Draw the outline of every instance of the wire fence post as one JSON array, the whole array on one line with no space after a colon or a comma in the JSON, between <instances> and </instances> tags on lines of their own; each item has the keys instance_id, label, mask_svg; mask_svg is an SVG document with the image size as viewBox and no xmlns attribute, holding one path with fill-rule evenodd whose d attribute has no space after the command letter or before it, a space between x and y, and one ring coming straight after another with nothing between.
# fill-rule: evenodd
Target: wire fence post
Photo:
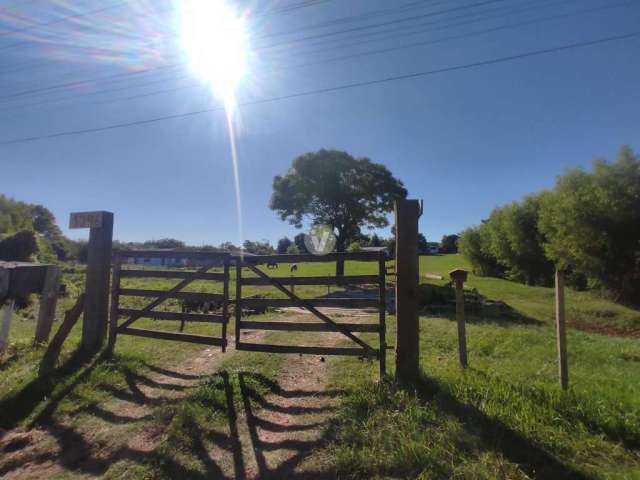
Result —
<instances>
[{"instance_id":1,"label":"wire fence post","mask_svg":"<svg viewBox=\"0 0 640 480\"><path fill-rule=\"evenodd\" d=\"M559 380L561 388L567 390L569 382L568 375L568 369L565 318L564 274L564 271L556 270L555 279L555 296L556 318L556 329L559 375Z\"/></svg>"}]
</instances>

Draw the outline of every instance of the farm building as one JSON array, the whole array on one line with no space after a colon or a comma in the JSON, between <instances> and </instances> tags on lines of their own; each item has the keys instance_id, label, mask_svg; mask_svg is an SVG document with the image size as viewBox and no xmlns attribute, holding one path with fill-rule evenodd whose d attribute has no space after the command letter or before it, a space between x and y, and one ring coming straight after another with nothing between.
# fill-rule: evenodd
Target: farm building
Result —
<instances>
[{"instance_id":1,"label":"farm building","mask_svg":"<svg viewBox=\"0 0 640 480\"><path fill-rule=\"evenodd\" d=\"M167 257L154 257L146 256L141 252L141 256L127 257L127 263L130 264L163 267L182 267L186 266L186 259ZM173 251L173 249L153 249L154 252L168 252Z\"/></svg>"}]
</instances>

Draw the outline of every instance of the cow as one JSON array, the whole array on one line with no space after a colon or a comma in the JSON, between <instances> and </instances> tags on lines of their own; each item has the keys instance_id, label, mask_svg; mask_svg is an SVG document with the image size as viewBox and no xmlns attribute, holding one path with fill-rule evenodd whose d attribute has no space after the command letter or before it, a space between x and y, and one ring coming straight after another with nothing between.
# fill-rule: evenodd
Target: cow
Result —
<instances>
[{"instance_id":1,"label":"cow","mask_svg":"<svg viewBox=\"0 0 640 480\"><path fill-rule=\"evenodd\" d=\"M291 273L296 272L297 272L298 268L297 263L296 265L295 263L290 266L290 271Z\"/></svg>"},{"instance_id":2,"label":"cow","mask_svg":"<svg viewBox=\"0 0 640 480\"><path fill-rule=\"evenodd\" d=\"M274 262L270 262L266 264L268 269L278 269L278 264Z\"/></svg>"}]
</instances>

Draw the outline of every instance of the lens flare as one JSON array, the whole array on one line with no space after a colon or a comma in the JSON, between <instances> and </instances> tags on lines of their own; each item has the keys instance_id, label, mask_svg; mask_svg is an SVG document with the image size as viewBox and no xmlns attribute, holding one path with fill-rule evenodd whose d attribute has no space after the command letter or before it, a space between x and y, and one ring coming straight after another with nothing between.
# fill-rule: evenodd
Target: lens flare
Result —
<instances>
[{"instance_id":1,"label":"lens flare","mask_svg":"<svg viewBox=\"0 0 640 480\"><path fill-rule=\"evenodd\" d=\"M181 23L181 44L188 57L191 68L196 76L211 87L213 92L224 102L227 108L232 108L235 102L235 93L245 73L247 45L247 37L244 20L235 14L233 10L221 0L184 0L180 3Z\"/></svg>"},{"instance_id":2,"label":"lens flare","mask_svg":"<svg viewBox=\"0 0 640 480\"><path fill-rule=\"evenodd\" d=\"M244 76L248 41L243 19L235 14L233 10L221 0L183 0L180 5L181 19L181 45L187 54L191 68L199 79L209 85L213 93L223 101L225 107L233 169L238 227L238 239L241 246L243 242L243 235L241 197L234 117L236 102L236 91Z\"/></svg>"}]
</instances>

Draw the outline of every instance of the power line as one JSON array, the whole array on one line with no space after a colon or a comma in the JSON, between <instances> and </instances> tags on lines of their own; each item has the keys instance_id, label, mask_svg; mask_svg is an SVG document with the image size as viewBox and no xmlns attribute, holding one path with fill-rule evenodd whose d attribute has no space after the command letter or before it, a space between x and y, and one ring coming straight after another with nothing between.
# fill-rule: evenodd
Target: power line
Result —
<instances>
[{"instance_id":1,"label":"power line","mask_svg":"<svg viewBox=\"0 0 640 480\"><path fill-rule=\"evenodd\" d=\"M274 97L240 103L239 106L248 106L275 102L284 100L333 92L398 81L419 78L439 74L491 65L537 56L569 50L629 39L640 36L640 30L626 34L614 36L593 40L569 44L507 56L438 69L357 82ZM223 110L223 107L212 108L157 117L148 119L78 130L73 130L44 135L19 138L0 142L0 146L16 144L76 135L85 134L156 123L167 120L185 118Z\"/></svg>"},{"instance_id":2,"label":"power line","mask_svg":"<svg viewBox=\"0 0 640 480\"><path fill-rule=\"evenodd\" d=\"M132 72L125 72L107 75L85 80L78 80L47 86L32 88L8 94L0 97L0 101L9 101L17 98L51 91L53 90L68 89L93 83L106 81L108 84L120 78L125 78L129 76L135 76L150 72L166 70L166 69L177 68L188 63L183 61L172 64L147 68ZM461 6L450 9L437 11L414 17L415 19L432 16L491 3L497 3L505 0L487 0L474 4ZM369 28L377 28L384 25L394 24L410 20L406 17L387 22L356 28L358 31ZM324 37L336 34L341 34L351 31L355 29L350 29L321 35ZM273 44L267 48L277 47L291 43L291 41L280 44ZM447 19L442 19L434 22L429 22L424 25L433 25ZM464 14L453 18L465 18ZM258 50L262 47L257 47L253 50ZM342 41L348 38L338 39ZM303 39L295 39L298 42ZM312 1L321 1L319 0L309 0Z\"/></svg>"},{"instance_id":3,"label":"power line","mask_svg":"<svg viewBox=\"0 0 640 480\"><path fill-rule=\"evenodd\" d=\"M601 6L568 13L536 18L531 20L479 30L441 38L363 52L324 59L319 61L288 65L284 65L280 70L313 66L347 60L423 46L432 45L494 32L565 18L587 13L592 13L606 9L629 5L629 1L617 4ZM199 81L189 84L130 95L92 102L91 104L100 104L134 100L167 93L196 88L206 88ZM83 97L116 92L131 89L130 85L111 89L105 89L74 96L36 102L27 104L11 106L0 110L0 113L8 111L46 104L63 102L66 100L75 99L79 96ZM139 88L165 82L168 79L159 79L136 85L132 88ZM188 79L190 75L186 74L176 78L174 80Z\"/></svg>"},{"instance_id":4,"label":"power line","mask_svg":"<svg viewBox=\"0 0 640 480\"><path fill-rule=\"evenodd\" d=\"M48 26L98 14L110 10L125 7L129 2L120 2L120 3L87 12L71 15L45 22L33 24L23 28L5 32L0 32L0 37L18 33L24 33L44 26ZM307 0L302 2L251 14L252 19L270 15L287 13L296 10L329 2L333 0ZM24 40L8 44L0 47L0 51L16 48L33 44L33 42L28 40ZM64 35L64 33L53 33L44 38L54 38L60 35ZM91 47L77 46L74 48L96 50ZM159 10L168 12L173 9L170 7ZM177 35L174 31L170 36L175 36Z\"/></svg>"},{"instance_id":5,"label":"power line","mask_svg":"<svg viewBox=\"0 0 640 480\"><path fill-rule=\"evenodd\" d=\"M484 34L570 17L629 5L629 1L616 4L603 6L532 19L527 21L519 22L440 38L377 49L302 63L284 65L276 70L283 70L320 65L411 48L437 44L453 40L462 39ZM77 98L117 92L134 88L140 88L176 80L191 78L190 74L184 74L173 78L174 73L169 72L169 76L165 78L146 81L132 85L103 89L51 99L47 98L34 102L11 105L0 109L0 113L3 112L78 99ZM99 104L111 101L129 100L194 88L201 86L200 82L167 88L95 102ZM444 25L427 31L443 30L476 22L476 20ZM131 80L127 78L116 78L99 83L117 83ZM366 41L361 41L340 45L341 49L350 46L370 43ZM306 55L321 53L327 48L310 52ZM517 10L519 13L532 8L532 6ZM65 89L54 93L66 93ZM551 4L558 4L557 0ZM13 100L8 98L7 103ZM400 36L405 36L405 32Z\"/></svg>"}]
</instances>

